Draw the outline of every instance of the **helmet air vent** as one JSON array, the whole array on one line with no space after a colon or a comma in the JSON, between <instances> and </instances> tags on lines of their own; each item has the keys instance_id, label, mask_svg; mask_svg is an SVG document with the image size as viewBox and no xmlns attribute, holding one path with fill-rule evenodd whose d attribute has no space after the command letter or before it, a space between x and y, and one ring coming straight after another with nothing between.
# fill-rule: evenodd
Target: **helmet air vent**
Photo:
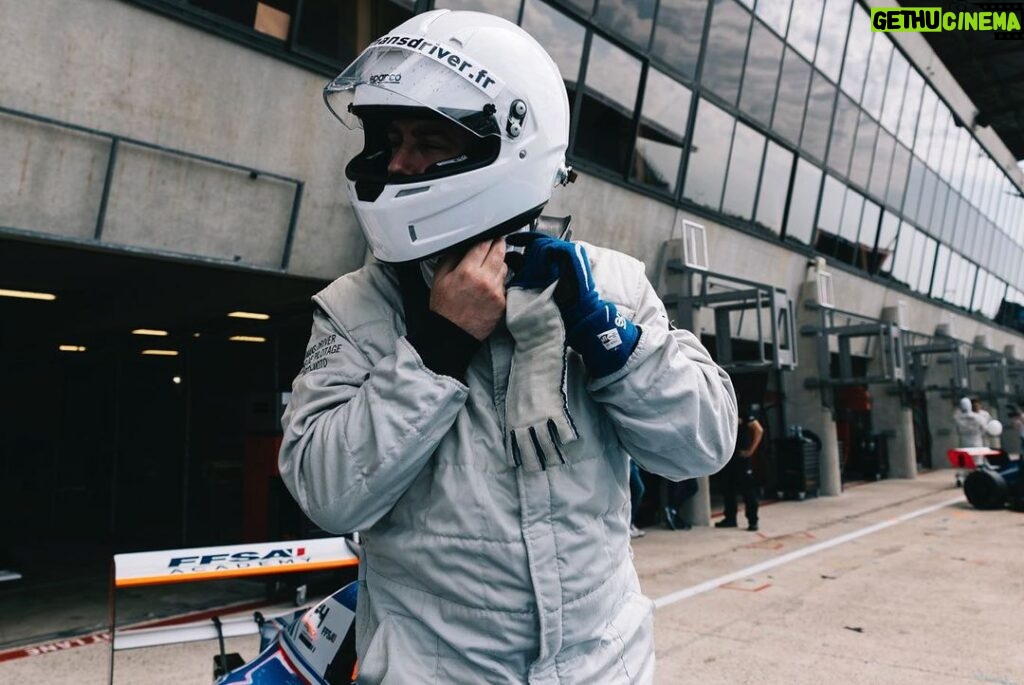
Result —
<instances>
[{"instance_id":1,"label":"helmet air vent","mask_svg":"<svg viewBox=\"0 0 1024 685\"><path fill-rule=\"evenodd\" d=\"M429 184L428 186L424 186L412 188L406 188L398 191L396 195L396 199L399 198L415 195L428 191L430 188Z\"/></svg>"}]
</instances>

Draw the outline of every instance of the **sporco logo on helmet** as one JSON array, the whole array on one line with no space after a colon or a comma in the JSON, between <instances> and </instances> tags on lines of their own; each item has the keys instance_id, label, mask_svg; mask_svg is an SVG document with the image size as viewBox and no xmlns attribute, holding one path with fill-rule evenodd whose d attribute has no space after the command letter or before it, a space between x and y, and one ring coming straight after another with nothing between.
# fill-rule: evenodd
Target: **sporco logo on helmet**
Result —
<instances>
[{"instance_id":1,"label":"sporco logo on helmet","mask_svg":"<svg viewBox=\"0 0 1024 685\"><path fill-rule=\"evenodd\" d=\"M568 100L559 70L545 50L518 26L498 17L478 12L437 10L415 16L376 41L323 90L329 109L350 129L363 128L364 148L346 166L347 189L357 217L374 256L382 262L397 263L428 258L459 244L514 231L537 218L556 185L566 183L571 175L565 163L569 121ZM392 153L387 128L396 119L439 119L450 121L470 133L468 147L452 158L440 160L411 175L388 171Z\"/></svg>"}]
</instances>

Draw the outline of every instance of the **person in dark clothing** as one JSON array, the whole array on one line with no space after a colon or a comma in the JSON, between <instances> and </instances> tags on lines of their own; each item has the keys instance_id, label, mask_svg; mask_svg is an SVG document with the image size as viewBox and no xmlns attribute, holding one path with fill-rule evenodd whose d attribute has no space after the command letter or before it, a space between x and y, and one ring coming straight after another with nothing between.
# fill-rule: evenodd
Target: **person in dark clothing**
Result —
<instances>
[{"instance_id":1,"label":"person in dark clothing","mask_svg":"<svg viewBox=\"0 0 1024 685\"><path fill-rule=\"evenodd\" d=\"M762 441L764 429L750 411L740 412L736 448L733 456L722 472L723 478L724 518L715 524L715 528L730 528L737 527L737 494L742 495L745 505L745 514L748 524L747 531L758 531L758 504L755 481L753 476L752 457Z\"/></svg>"},{"instance_id":2,"label":"person in dark clothing","mask_svg":"<svg viewBox=\"0 0 1024 685\"><path fill-rule=\"evenodd\" d=\"M668 483L668 504L664 509L664 519L666 527L672 530L688 530L692 528L692 523L679 518L679 511L684 503L694 496L698 491L698 481L694 479L686 479L681 481Z\"/></svg>"}]
</instances>

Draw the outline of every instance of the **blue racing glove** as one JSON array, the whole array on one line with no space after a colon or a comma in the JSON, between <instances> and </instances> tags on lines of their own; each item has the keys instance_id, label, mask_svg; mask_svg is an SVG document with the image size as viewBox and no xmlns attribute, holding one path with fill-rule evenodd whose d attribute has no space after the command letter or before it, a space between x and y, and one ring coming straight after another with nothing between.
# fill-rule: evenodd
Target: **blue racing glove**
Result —
<instances>
[{"instance_id":1,"label":"blue racing glove","mask_svg":"<svg viewBox=\"0 0 1024 685\"><path fill-rule=\"evenodd\" d=\"M587 254L582 245L554 238L535 232L511 234L506 240L509 245L525 247L525 252L519 257L515 252L509 255L510 264L516 271L510 285L529 289L544 288L557 280L554 296L565 324L568 345L581 355L592 376L598 378L608 375L622 368L635 348L640 332L636 325L618 313L615 304L601 299L595 288Z\"/></svg>"}]
</instances>

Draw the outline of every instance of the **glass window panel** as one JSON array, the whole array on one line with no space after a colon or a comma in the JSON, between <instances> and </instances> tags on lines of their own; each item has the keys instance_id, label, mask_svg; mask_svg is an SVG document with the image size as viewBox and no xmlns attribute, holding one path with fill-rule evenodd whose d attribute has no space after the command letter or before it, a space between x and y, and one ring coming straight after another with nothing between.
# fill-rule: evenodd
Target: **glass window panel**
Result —
<instances>
[{"instance_id":1,"label":"glass window panel","mask_svg":"<svg viewBox=\"0 0 1024 685\"><path fill-rule=\"evenodd\" d=\"M975 241L982 221L982 214L976 209L972 208L968 214L968 220L964 250L965 254L968 250L967 249L971 243Z\"/></svg>"},{"instance_id":2,"label":"glass window panel","mask_svg":"<svg viewBox=\"0 0 1024 685\"><path fill-rule=\"evenodd\" d=\"M879 223L880 207L869 200L865 200L860 215L858 236L856 241L853 265L858 268L870 272L874 267L874 244ZM844 208L844 222L846 212ZM846 207L849 209L849 200Z\"/></svg>"},{"instance_id":3,"label":"glass window panel","mask_svg":"<svg viewBox=\"0 0 1024 685\"><path fill-rule=\"evenodd\" d=\"M948 184L940 180L937 185L933 211L929 223L921 226L927 234L936 237L941 235L941 229L950 191Z\"/></svg>"},{"instance_id":4,"label":"glass window panel","mask_svg":"<svg viewBox=\"0 0 1024 685\"><path fill-rule=\"evenodd\" d=\"M991 261L991 257L993 244L995 236L995 231L993 225L982 218L974 242L979 246L974 260L990 269Z\"/></svg>"},{"instance_id":5,"label":"glass window panel","mask_svg":"<svg viewBox=\"0 0 1024 685\"><path fill-rule=\"evenodd\" d=\"M990 158L985 159L985 172L981 178L981 188L976 207L985 214L988 214L993 193L992 193L995 177L998 173L997 168Z\"/></svg>"},{"instance_id":6,"label":"glass window panel","mask_svg":"<svg viewBox=\"0 0 1024 685\"><path fill-rule=\"evenodd\" d=\"M790 0L757 0L755 11L758 16L770 27L776 31L780 36L786 36L787 27L789 22L790 8Z\"/></svg>"},{"instance_id":7,"label":"glass window panel","mask_svg":"<svg viewBox=\"0 0 1024 685\"><path fill-rule=\"evenodd\" d=\"M523 8L522 27L542 45L546 47L549 54L558 67L567 88L571 104L575 94L582 58L582 52L585 30L583 26L541 0L526 0Z\"/></svg>"},{"instance_id":8,"label":"glass window panel","mask_svg":"<svg viewBox=\"0 0 1024 685\"><path fill-rule=\"evenodd\" d=\"M799 141L810 78L810 65L792 49L787 48L784 57L772 125L774 130L794 143Z\"/></svg>"},{"instance_id":9,"label":"glass window panel","mask_svg":"<svg viewBox=\"0 0 1024 685\"><path fill-rule=\"evenodd\" d=\"M994 318L998 312L1007 289L1007 284L994 276L992 278L992 287L990 295L982 313L989 318Z\"/></svg>"},{"instance_id":10,"label":"glass window panel","mask_svg":"<svg viewBox=\"0 0 1024 685\"><path fill-rule=\"evenodd\" d=\"M917 128L913 151L926 162L928 161L928 151L932 142L932 129L934 125L938 99L931 87L925 87L920 110L920 116Z\"/></svg>"},{"instance_id":11,"label":"glass window panel","mask_svg":"<svg viewBox=\"0 0 1024 685\"><path fill-rule=\"evenodd\" d=\"M906 187L911 155L910 151L900 143L897 142L895 147L892 166L885 197L885 201L893 208L900 208L903 200L904 192Z\"/></svg>"},{"instance_id":12,"label":"glass window panel","mask_svg":"<svg viewBox=\"0 0 1024 685\"><path fill-rule=\"evenodd\" d=\"M767 146L755 217L756 223L778 234L781 230L793 159L793 153L769 139Z\"/></svg>"},{"instance_id":13,"label":"glass window panel","mask_svg":"<svg viewBox=\"0 0 1024 685\"><path fill-rule=\"evenodd\" d=\"M729 156L734 120L731 116L706 100L701 99L698 106L684 188L684 196L697 203L718 210L720 206Z\"/></svg>"},{"instance_id":14,"label":"glass window panel","mask_svg":"<svg viewBox=\"0 0 1024 685\"><path fill-rule=\"evenodd\" d=\"M893 50L888 81L886 88L880 123L890 132L896 135L899 122L901 109L906 93L906 82L909 69L909 63L898 50Z\"/></svg>"},{"instance_id":15,"label":"glass window panel","mask_svg":"<svg viewBox=\"0 0 1024 685\"><path fill-rule=\"evenodd\" d=\"M939 244L937 248L937 254L931 288L930 295L935 298L944 299L946 282L950 264L951 252L945 245Z\"/></svg>"},{"instance_id":16,"label":"glass window panel","mask_svg":"<svg viewBox=\"0 0 1024 685\"><path fill-rule=\"evenodd\" d=\"M889 133L883 129L879 129L879 133L872 165L869 183L869 192L880 199L885 199L888 179L896 144L895 138Z\"/></svg>"},{"instance_id":17,"label":"glass window panel","mask_svg":"<svg viewBox=\"0 0 1024 685\"><path fill-rule=\"evenodd\" d=\"M991 162L987 155L982 151L982 156L979 161L979 165L971 200L975 207L980 207L983 203L983 199L986 193L987 187L987 178L991 171Z\"/></svg>"},{"instance_id":18,"label":"glass window panel","mask_svg":"<svg viewBox=\"0 0 1024 685\"><path fill-rule=\"evenodd\" d=\"M738 98L743 66L751 20L751 15L732 0L714 4L709 35L708 45L705 51L701 80L702 84L730 104L735 106Z\"/></svg>"},{"instance_id":19,"label":"glass window panel","mask_svg":"<svg viewBox=\"0 0 1024 685\"><path fill-rule=\"evenodd\" d=\"M838 82L841 69L843 56L847 41L847 32L849 24L851 0L826 0L815 59L815 65L834 82Z\"/></svg>"},{"instance_id":20,"label":"glass window panel","mask_svg":"<svg viewBox=\"0 0 1024 685\"><path fill-rule=\"evenodd\" d=\"M629 160L633 135L633 114L637 96L641 65L637 59L594 34L591 44L584 93L575 140L575 153L581 157L616 172L625 174Z\"/></svg>"},{"instance_id":21,"label":"glass window panel","mask_svg":"<svg viewBox=\"0 0 1024 685\"><path fill-rule=\"evenodd\" d=\"M958 253L963 251L965 237L967 234L967 228L972 208L969 202L966 201L959 204L955 221L951 245Z\"/></svg>"},{"instance_id":22,"label":"glass window panel","mask_svg":"<svg viewBox=\"0 0 1024 685\"><path fill-rule=\"evenodd\" d=\"M819 168L801 158L797 158L797 163L786 226L786 235L805 244L809 244L811 239L822 172Z\"/></svg>"},{"instance_id":23,"label":"glass window panel","mask_svg":"<svg viewBox=\"0 0 1024 685\"><path fill-rule=\"evenodd\" d=\"M909 218L915 218L917 215L925 167L917 157L912 156L906 192L902 209L902 213Z\"/></svg>"},{"instance_id":24,"label":"glass window panel","mask_svg":"<svg viewBox=\"0 0 1024 685\"><path fill-rule=\"evenodd\" d=\"M981 302L983 301L986 289L988 285L988 275L983 269L979 269L976 276L975 291L971 300L970 309L978 312L981 308Z\"/></svg>"},{"instance_id":25,"label":"glass window panel","mask_svg":"<svg viewBox=\"0 0 1024 685\"><path fill-rule=\"evenodd\" d=\"M819 232L824 231L836 237L839 233L840 222L847 187L830 175L826 175L817 224Z\"/></svg>"},{"instance_id":26,"label":"glass window panel","mask_svg":"<svg viewBox=\"0 0 1024 685\"><path fill-rule=\"evenodd\" d=\"M650 39L656 5L655 0L599 0L595 19L626 40L646 50Z\"/></svg>"},{"instance_id":27,"label":"glass window panel","mask_svg":"<svg viewBox=\"0 0 1024 685\"><path fill-rule=\"evenodd\" d=\"M938 182L938 177L932 170L926 170L923 184L921 201L916 218L916 222L921 225L928 225L934 207L935 193Z\"/></svg>"},{"instance_id":28,"label":"glass window panel","mask_svg":"<svg viewBox=\"0 0 1024 685\"><path fill-rule=\"evenodd\" d=\"M893 262L892 273L893 278L903 283L907 283L907 275L910 265L910 260L915 231L910 223L905 222L901 222L899 232L898 240Z\"/></svg>"},{"instance_id":29,"label":"glass window panel","mask_svg":"<svg viewBox=\"0 0 1024 685\"><path fill-rule=\"evenodd\" d=\"M962 186L964 173L969 147L969 134L962 128L957 128L955 135L956 139L955 154L951 171L950 183L954 189L958 189Z\"/></svg>"},{"instance_id":30,"label":"glass window panel","mask_svg":"<svg viewBox=\"0 0 1024 685\"><path fill-rule=\"evenodd\" d=\"M831 122L836 91L835 87L816 69L813 73L801 137L801 147L817 159L824 160L828 139L829 127Z\"/></svg>"},{"instance_id":31,"label":"glass window panel","mask_svg":"<svg viewBox=\"0 0 1024 685\"><path fill-rule=\"evenodd\" d=\"M975 267L962 258L958 260L957 277L955 281L948 277L946 286L947 296L947 301L955 305L962 307L966 307L969 303L971 297L975 273ZM957 258L956 254L953 258Z\"/></svg>"},{"instance_id":32,"label":"glass window panel","mask_svg":"<svg viewBox=\"0 0 1024 685\"><path fill-rule=\"evenodd\" d=\"M326 57L335 62L346 64L354 59L366 46L371 38L385 33L412 17L411 4L388 2L376 4L339 3L335 0L305 0L295 30L294 39L296 48L310 51ZM237 12L254 12L247 25L253 28L257 3L217 0L213 3L205 2L200 5L212 10L211 4L237 18ZM284 2L264 2L277 9L295 18L296 0L284 0ZM512 10L514 22L519 0L494 3L499 12L504 8ZM287 29L269 32L261 31L265 35L272 35L282 40L286 38Z\"/></svg>"},{"instance_id":33,"label":"glass window panel","mask_svg":"<svg viewBox=\"0 0 1024 685\"><path fill-rule=\"evenodd\" d=\"M750 220L752 216L758 181L765 145L765 137L746 125L738 122L735 126L735 130L722 209L724 213Z\"/></svg>"},{"instance_id":34,"label":"glass window panel","mask_svg":"<svg viewBox=\"0 0 1024 685\"><path fill-rule=\"evenodd\" d=\"M965 261L965 268L963 281L958 304L963 307L969 308L973 297L978 270L976 265Z\"/></svg>"},{"instance_id":35,"label":"glass window panel","mask_svg":"<svg viewBox=\"0 0 1024 685\"><path fill-rule=\"evenodd\" d=\"M887 211L883 215L879 227L872 271L877 272L888 273L892 266L892 256L895 250L899 221L898 217Z\"/></svg>"},{"instance_id":36,"label":"glass window panel","mask_svg":"<svg viewBox=\"0 0 1024 685\"><path fill-rule=\"evenodd\" d=\"M657 21L652 48L652 53L677 70L686 78L690 79L694 78L701 46L706 13L709 6L708 0L661 0L658 8Z\"/></svg>"},{"instance_id":37,"label":"glass window panel","mask_svg":"<svg viewBox=\"0 0 1024 685\"><path fill-rule=\"evenodd\" d=\"M844 263L857 264L858 242L864 198L852 188L846 187L841 218L837 237L824 232L819 232L816 248L820 251L833 256Z\"/></svg>"},{"instance_id":38,"label":"glass window panel","mask_svg":"<svg viewBox=\"0 0 1024 685\"><path fill-rule=\"evenodd\" d=\"M922 256L919 274L917 280L916 289L920 292L927 295L931 286L937 242L933 239L923 235L923 243L921 248Z\"/></svg>"},{"instance_id":39,"label":"glass window panel","mask_svg":"<svg viewBox=\"0 0 1024 685\"><path fill-rule=\"evenodd\" d=\"M960 283L963 277L963 271L964 267L963 260L954 252L950 250L949 264L944 286L942 290L938 292L937 297L951 303L955 302Z\"/></svg>"},{"instance_id":40,"label":"glass window panel","mask_svg":"<svg viewBox=\"0 0 1024 685\"><path fill-rule=\"evenodd\" d=\"M914 148L914 137L920 111L924 80L920 74L915 69L911 68L908 74L906 90L900 115L898 134L898 138L908 147Z\"/></svg>"},{"instance_id":41,"label":"glass window panel","mask_svg":"<svg viewBox=\"0 0 1024 685\"><path fill-rule=\"evenodd\" d=\"M959 142L959 134L963 129L956 126L955 119L951 112L945 135L945 141L939 169L940 176L948 182L952 180L953 176L953 166Z\"/></svg>"},{"instance_id":42,"label":"glass window panel","mask_svg":"<svg viewBox=\"0 0 1024 685\"><path fill-rule=\"evenodd\" d=\"M972 203L976 207L981 207L983 203L987 190L988 176L991 171L990 159L986 155L981 158L972 199Z\"/></svg>"},{"instance_id":43,"label":"glass window panel","mask_svg":"<svg viewBox=\"0 0 1024 685\"><path fill-rule=\"evenodd\" d=\"M640 183L674 194L682 152L690 105L691 91L655 69L649 69L643 99L639 132L636 143L631 178Z\"/></svg>"},{"instance_id":44,"label":"glass window panel","mask_svg":"<svg viewBox=\"0 0 1024 685\"><path fill-rule=\"evenodd\" d=\"M852 188L847 187L846 192L839 232L840 236L853 243L857 243L859 239L862 212L864 204L864 197Z\"/></svg>"},{"instance_id":45,"label":"glass window panel","mask_svg":"<svg viewBox=\"0 0 1024 685\"><path fill-rule=\"evenodd\" d=\"M958 216L961 211L962 198L957 193L951 193L947 200L947 206L944 216L940 239L948 245L952 245L954 233L956 229Z\"/></svg>"},{"instance_id":46,"label":"glass window panel","mask_svg":"<svg viewBox=\"0 0 1024 685\"><path fill-rule=\"evenodd\" d=\"M828 155L828 164L836 172L846 176L848 170L856 132L859 109L853 101L844 94L840 93L837 99L836 111L831 133L831 143Z\"/></svg>"},{"instance_id":47,"label":"glass window panel","mask_svg":"<svg viewBox=\"0 0 1024 685\"><path fill-rule=\"evenodd\" d=\"M969 304L975 274L973 265L972 265L964 259L960 260L959 276L950 293L950 301L957 305L962 307Z\"/></svg>"},{"instance_id":48,"label":"glass window panel","mask_svg":"<svg viewBox=\"0 0 1024 685\"><path fill-rule=\"evenodd\" d=\"M818 35L824 0L801 0L793 4L790 21L787 42L791 45L803 56L810 61L814 61Z\"/></svg>"},{"instance_id":49,"label":"glass window panel","mask_svg":"<svg viewBox=\"0 0 1024 685\"><path fill-rule=\"evenodd\" d=\"M972 137L969 139L963 181L959 191L966 197L970 197L974 182L979 161L979 147Z\"/></svg>"},{"instance_id":50,"label":"glass window panel","mask_svg":"<svg viewBox=\"0 0 1024 685\"><path fill-rule=\"evenodd\" d=\"M922 258L925 236L915 228L905 227L910 229L913 237L910 243L910 251L908 265L904 282L912 289L916 289L922 265Z\"/></svg>"},{"instance_id":51,"label":"glass window panel","mask_svg":"<svg viewBox=\"0 0 1024 685\"><path fill-rule=\"evenodd\" d=\"M874 35L871 30L870 20L864 9L859 4L854 7L841 82L841 88L856 102L860 101L864 83L866 71Z\"/></svg>"},{"instance_id":52,"label":"glass window panel","mask_svg":"<svg viewBox=\"0 0 1024 685\"><path fill-rule=\"evenodd\" d=\"M778 38L760 22L755 21L752 29L740 100L740 109L759 122L767 126L771 121L777 83L783 51L783 42Z\"/></svg>"},{"instance_id":53,"label":"glass window panel","mask_svg":"<svg viewBox=\"0 0 1024 685\"><path fill-rule=\"evenodd\" d=\"M942 153L946 143L947 135L947 128L950 122L950 114L948 109L943 102L939 102L936 110L935 123L931 136L931 142L926 160L933 170L939 172L941 168L941 163Z\"/></svg>"},{"instance_id":54,"label":"glass window panel","mask_svg":"<svg viewBox=\"0 0 1024 685\"><path fill-rule=\"evenodd\" d=\"M849 173L850 180L861 187L867 187L878 129L878 124L868 116L866 112L861 111L859 124L854 147Z\"/></svg>"},{"instance_id":55,"label":"glass window panel","mask_svg":"<svg viewBox=\"0 0 1024 685\"><path fill-rule=\"evenodd\" d=\"M353 4L343 4L326 0L307 0L303 4L303 10L296 29L295 40L296 46L326 56L346 64L355 58L359 40L353 27L357 20L358 8ZM233 3L237 9L243 3Z\"/></svg>"},{"instance_id":56,"label":"glass window panel","mask_svg":"<svg viewBox=\"0 0 1024 685\"><path fill-rule=\"evenodd\" d=\"M868 111L874 118L879 119L881 115L882 105L889 73L889 66L893 49L892 44L886 36L880 35L873 43L862 100L862 107Z\"/></svg>"},{"instance_id":57,"label":"glass window panel","mask_svg":"<svg viewBox=\"0 0 1024 685\"><path fill-rule=\"evenodd\" d=\"M1005 224L1005 220L1006 208L1009 203L1009 199L1012 193L1011 187L1008 179L1004 176L1001 180L996 213L993 219L996 224L1002 228Z\"/></svg>"},{"instance_id":58,"label":"glass window panel","mask_svg":"<svg viewBox=\"0 0 1024 685\"><path fill-rule=\"evenodd\" d=\"M514 23L518 19L520 4L520 0L435 0L434 8L439 9L466 10L479 11L502 17Z\"/></svg>"},{"instance_id":59,"label":"glass window panel","mask_svg":"<svg viewBox=\"0 0 1024 685\"><path fill-rule=\"evenodd\" d=\"M979 151L979 159L977 168L975 172L974 182L969 199L973 205L978 206L984 193L985 176L988 170L988 157L983 149Z\"/></svg>"},{"instance_id":60,"label":"glass window panel","mask_svg":"<svg viewBox=\"0 0 1024 685\"><path fill-rule=\"evenodd\" d=\"M593 11L595 2L597 0L560 0L564 3L574 7L587 16L591 15Z\"/></svg>"}]
</instances>

